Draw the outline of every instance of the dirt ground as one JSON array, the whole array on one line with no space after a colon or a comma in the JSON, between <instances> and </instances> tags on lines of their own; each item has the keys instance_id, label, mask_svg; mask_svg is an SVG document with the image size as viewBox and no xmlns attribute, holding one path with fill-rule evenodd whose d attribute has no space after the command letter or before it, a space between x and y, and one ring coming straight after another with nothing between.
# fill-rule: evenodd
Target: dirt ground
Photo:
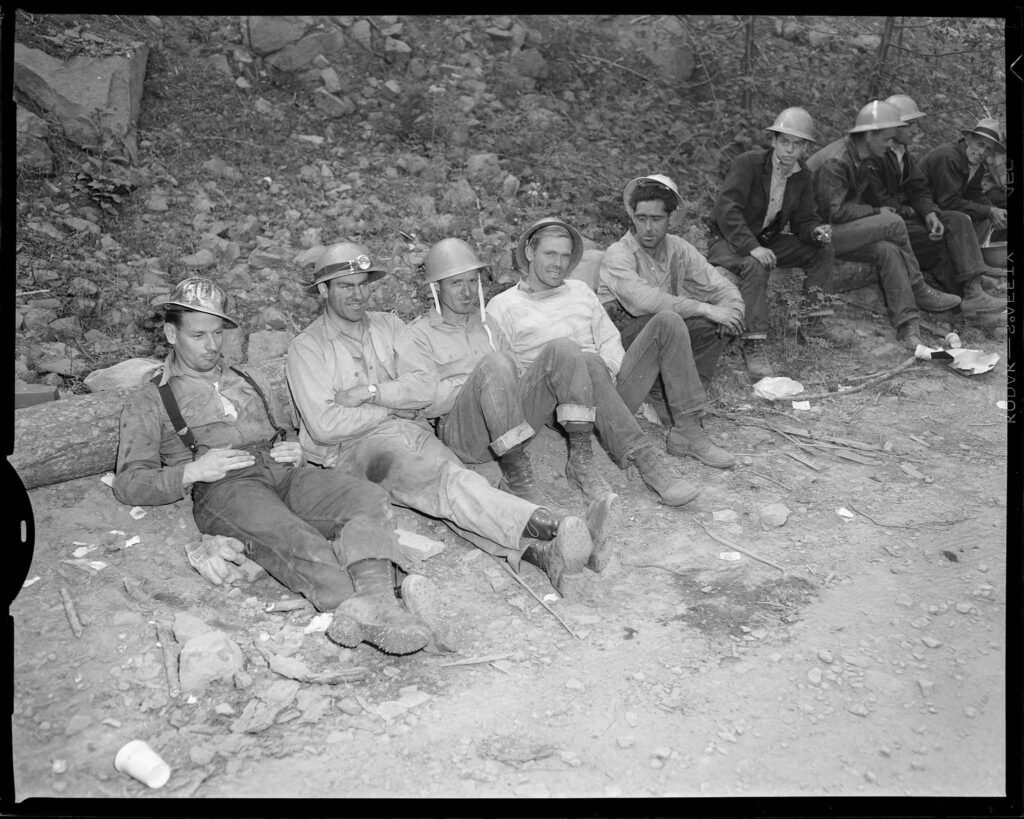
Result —
<instances>
[{"instance_id":1,"label":"dirt ground","mask_svg":"<svg viewBox=\"0 0 1024 819\"><path fill-rule=\"evenodd\" d=\"M384 797L1001 796L1005 782L1007 431L1005 359L990 373L969 378L924 361L880 387L814 404L810 412L766 405L744 387L740 356L731 351L720 364L721 390L707 429L742 460L735 469L716 470L686 459L681 470L704 488L700 498L683 508L661 507L640 480L598 457L623 499L613 531L614 557L605 572L574 578L565 597L548 603L574 632L570 633L491 558L456 539L437 524L402 511L399 525L447 543L444 552L417 565L442 588L458 651L389 658L369 646L340 650L319 633L302 632L316 612L267 613L268 604L290 594L265 574L232 590L210 586L184 560L183 543L196 536L189 501L149 509L136 520L97 476L34 490L35 554L26 586L11 609L16 625L14 736L16 797ZM155 628L185 611L226 632L244 650L244 675L171 700ZM113 769L116 749L136 737L147 740L173 768L168 785L153 791ZM271 670L257 646L268 646L319 671L364 667L365 680L335 685L289 683ZM883 448L858 452L870 463L845 460L826 448L800 452L791 441L759 424L798 427ZM532 447L540 476L576 506L563 476L564 446L556 433L545 429ZM256 697L270 703L270 718L247 733L239 720ZM84 623L80 640L73 635L58 591L64 586ZM714 541L703 528L786 569L785 575ZM523 579L540 596L554 593L541 572L524 563ZM760 508L783 503L791 513L781 527L761 522ZM75 563L72 553L84 543L99 547ZM881 329L869 320L860 320L861 336ZM871 356L866 342L848 356ZM816 470L789 456L806 455ZM496 465L480 469L496 481ZM653 441L664 434L648 423Z\"/></svg>"}]
</instances>

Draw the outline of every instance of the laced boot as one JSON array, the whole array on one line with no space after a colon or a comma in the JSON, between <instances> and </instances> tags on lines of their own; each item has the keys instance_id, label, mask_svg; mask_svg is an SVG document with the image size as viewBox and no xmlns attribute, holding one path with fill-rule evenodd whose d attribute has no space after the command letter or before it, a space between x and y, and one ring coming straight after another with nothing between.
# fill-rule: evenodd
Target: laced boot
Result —
<instances>
[{"instance_id":1,"label":"laced boot","mask_svg":"<svg viewBox=\"0 0 1024 819\"><path fill-rule=\"evenodd\" d=\"M669 454L679 457L688 455L697 459L706 465L717 468L727 468L735 465L736 460L734 456L711 441L704 432L701 421L697 415L692 413L681 417L669 432L666 441L666 450Z\"/></svg>"},{"instance_id":2,"label":"laced boot","mask_svg":"<svg viewBox=\"0 0 1024 819\"><path fill-rule=\"evenodd\" d=\"M912 283L912 290L916 305L921 309L933 312L941 312L949 310L960 304L960 297L947 293L939 291L929 286L921 276L916 283Z\"/></svg>"},{"instance_id":3,"label":"laced boot","mask_svg":"<svg viewBox=\"0 0 1024 819\"><path fill-rule=\"evenodd\" d=\"M540 542L532 543L522 554L523 559L543 570L554 588L561 594L563 576L569 574L579 574L593 551L593 545L586 523L577 516L566 516L558 518L547 508L541 507L534 512L523 532L524 537L533 538Z\"/></svg>"},{"instance_id":4,"label":"laced boot","mask_svg":"<svg viewBox=\"0 0 1024 819\"><path fill-rule=\"evenodd\" d=\"M593 462L592 439L589 423L586 430L574 429L567 423L566 428L569 441L569 455L565 471L567 478L578 486L588 501L594 502L613 492L605 478L599 474Z\"/></svg>"},{"instance_id":5,"label":"laced boot","mask_svg":"<svg viewBox=\"0 0 1024 819\"><path fill-rule=\"evenodd\" d=\"M431 653L456 650L453 635L453 629L444 617L440 591L435 583L425 575L409 574L402 580L399 593L404 604L409 611L428 625L432 633L432 639L424 649Z\"/></svg>"},{"instance_id":6,"label":"laced boot","mask_svg":"<svg viewBox=\"0 0 1024 819\"><path fill-rule=\"evenodd\" d=\"M542 505L543 501L536 486L531 462L526 447L526 441L512 447L497 459L502 473L502 477L498 485L499 489L521 498L537 505Z\"/></svg>"},{"instance_id":7,"label":"laced boot","mask_svg":"<svg viewBox=\"0 0 1024 819\"><path fill-rule=\"evenodd\" d=\"M617 516L619 507L619 495L615 493L610 493L589 505L586 516L586 522L593 546L592 551L586 562L586 567L597 573L602 572L607 565L611 555L611 541L607 536L607 532Z\"/></svg>"},{"instance_id":8,"label":"laced boot","mask_svg":"<svg viewBox=\"0 0 1024 819\"><path fill-rule=\"evenodd\" d=\"M628 457L636 466L645 484L659 496L663 504L671 506L681 506L695 499L699 494L699 490L675 475L663 453L652 445L647 445L633 453Z\"/></svg>"},{"instance_id":9,"label":"laced boot","mask_svg":"<svg viewBox=\"0 0 1024 819\"><path fill-rule=\"evenodd\" d=\"M767 339L753 338L742 338L742 352L747 372L750 378L755 381L765 377L773 377L775 372L767 356Z\"/></svg>"},{"instance_id":10,"label":"laced boot","mask_svg":"<svg viewBox=\"0 0 1024 819\"><path fill-rule=\"evenodd\" d=\"M917 319L912 319L898 326L896 336L897 342L901 343L911 350L916 350L916 347L921 344L919 324Z\"/></svg>"},{"instance_id":11,"label":"laced boot","mask_svg":"<svg viewBox=\"0 0 1024 819\"><path fill-rule=\"evenodd\" d=\"M980 276L970 280L964 284L964 295L960 305L961 310L964 315L983 313L1000 312L1006 308L1006 299L998 299L986 293L982 287Z\"/></svg>"},{"instance_id":12,"label":"laced boot","mask_svg":"<svg viewBox=\"0 0 1024 819\"><path fill-rule=\"evenodd\" d=\"M392 563L384 559L364 559L348 566L348 572L356 592L339 606L337 612L352 618L357 624L364 641L387 653L399 655L412 653L427 646L432 636L429 626L422 620L405 609L395 596L395 577ZM343 633L337 636L351 640L353 635Z\"/></svg>"}]
</instances>

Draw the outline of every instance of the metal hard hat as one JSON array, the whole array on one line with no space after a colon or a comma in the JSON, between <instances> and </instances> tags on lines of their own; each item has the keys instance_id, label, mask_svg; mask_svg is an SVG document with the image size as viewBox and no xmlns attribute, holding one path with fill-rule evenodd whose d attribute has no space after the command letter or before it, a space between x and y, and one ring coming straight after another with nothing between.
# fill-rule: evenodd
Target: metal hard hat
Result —
<instances>
[{"instance_id":1,"label":"metal hard hat","mask_svg":"<svg viewBox=\"0 0 1024 819\"><path fill-rule=\"evenodd\" d=\"M445 238L434 244L429 250L423 262L426 273L426 282L431 283L473 270L478 270L486 267L485 263L479 260L475 252L469 244L460 238Z\"/></svg>"},{"instance_id":2,"label":"metal hard hat","mask_svg":"<svg viewBox=\"0 0 1024 819\"><path fill-rule=\"evenodd\" d=\"M635 178L628 182L623 191L622 200L627 211L632 216L632 211L629 203L633 192L638 185L644 182L651 182L666 188L673 193L677 202L677 207L681 207L683 202L675 182L670 177L660 174L653 174L651 175Z\"/></svg>"},{"instance_id":3,"label":"metal hard hat","mask_svg":"<svg viewBox=\"0 0 1024 819\"><path fill-rule=\"evenodd\" d=\"M919 109L916 103L911 97L901 94L895 94L887 98L885 102L896 108L902 121L906 123L912 122L927 115Z\"/></svg>"},{"instance_id":4,"label":"metal hard hat","mask_svg":"<svg viewBox=\"0 0 1024 819\"><path fill-rule=\"evenodd\" d=\"M873 100L859 110L855 121L855 125L848 133L857 133L903 127L904 123L901 119L899 110L894 106L886 102L878 100Z\"/></svg>"},{"instance_id":5,"label":"metal hard hat","mask_svg":"<svg viewBox=\"0 0 1024 819\"><path fill-rule=\"evenodd\" d=\"M1002 136L999 121L992 118L981 118L973 129L962 129L961 134L966 135L973 135L981 137L991 144L992 148L1001 153L1006 153L1006 146L1001 142Z\"/></svg>"},{"instance_id":6,"label":"metal hard hat","mask_svg":"<svg viewBox=\"0 0 1024 819\"><path fill-rule=\"evenodd\" d=\"M316 261L314 269L314 279L305 286L310 288L337 278L364 273L368 274L365 283L376 281L386 275L385 269L375 266L366 249L359 244L344 242L330 245L324 249Z\"/></svg>"},{"instance_id":7,"label":"metal hard hat","mask_svg":"<svg viewBox=\"0 0 1024 819\"><path fill-rule=\"evenodd\" d=\"M234 328L239 325L224 312L227 298L223 289L209 279L197 276L184 279L176 285L169 299L156 305L163 308L174 305L220 317Z\"/></svg>"},{"instance_id":8,"label":"metal hard hat","mask_svg":"<svg viewBox=\"0 0 1024 819\"><path fill-rule=\"evenodd\" d=\"M789 107L780 112L773 123L767 130L778 133L785 134L814 142L817 142L815 123L809 113L803 107Z\"/></svg>"},{"instance_id":9,"label":"metal hard hat","mask_svg":"<svg viewBox=\"0 0 1024 819\"><path fill-rule=\"evenodd\" d=\"M525 274L529 268L529 261L525 255L525 251L533 235L543 228L551 226L558 226L567 230L572 240L572 248L569 266L570 271L578 264L584 250L582 237L578 230L560 219L553 217L548 217L539 220L532 225L523 233L518 242L515 251L515 257L519 270Z\"/></svg>"}]
</instances>

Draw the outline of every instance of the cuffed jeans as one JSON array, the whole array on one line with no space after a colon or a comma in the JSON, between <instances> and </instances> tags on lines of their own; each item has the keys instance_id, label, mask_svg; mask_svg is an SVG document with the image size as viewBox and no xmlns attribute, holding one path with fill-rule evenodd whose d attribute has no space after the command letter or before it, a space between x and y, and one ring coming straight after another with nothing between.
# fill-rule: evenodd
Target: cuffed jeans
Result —
<instances>
[{"instance_id":1,"label":"cuffed jeans","mask_svg":"<svg viewBox=\"0 0 1024 819\"><path fill-rule=\"evenodd\" d=\"M506 353L491 353L480 361L461 388L450 411L439 419L437 425L437 436L465 463L482 463L505 454L510 448L531 438L537 429L552 422L594 422L595 412L590 377L578 343L562 337L545 344L534 362L522 375L518 375L514 360Z\"/></svg>"},{"instance_id":2,"label":"cuffed jeans","mask_svg":"<svg viewBox=\"0 0 1024 819\"><path fill-rule=\"evenodd\" d=\"M920 316L913 293L914 287L923 285L924 281L910 242L904 220L895 213L885 212L846 222L832 224L832 242L836 258L873 264L877 267L879 283L884 294L893 326L897 327Z\"/></svg>"},{"instance_id":3,"label":"cuffed jeans","mask_svg":"<svg viewBox=\"0 0 1024 819\"><path fill-rule=\"evenodd\" d=\"M346 567L366 558L386 559L401 566L402 559L393 525L389 499L385 490L365 480L331 470L277 463L269 456L269 447L254 448L255 465L235 471L218 481L193 485L193 513L200 532L237 538L245 544L244 554L292 591L305 597L320 611L332 610L354 592Z\"/></svg>"},{"instance_id":4,"label":"cuffed jeans","mask_svg":"<svg viewBox=\"0 0 1024 819\"><path fill-rule=\"evenodd\" d=\"M740 278L739 289L744 299L746 333L767 333L769 322L769 307L767 294L770 271L754 257L738 255L725 238L720 237L710 244L707 255L708 263L725 268ZM776 256L778 267L798 267L804 269L803 292L806 297L811 286L816 286L824 292L831 291L834 254L831 245L816 246L801 242L795 235L779 233L767 246Z\"/></svg>"},{"instance_id":5,"label":"cuffed jeans","mask_svg":"<svg viewBox=\"0 0 1024 819\"><path fill-rule=\"evenodd\" d=\"M909 239L921 269L932 275L943 289L960 295L964 284L987 270L980 248L979 241L969 215L959 211L945 211L940 214L940 220L946 229L941 241L929 240L930 230L919 216L905 220Z\"/></svg>"}]
</instances>

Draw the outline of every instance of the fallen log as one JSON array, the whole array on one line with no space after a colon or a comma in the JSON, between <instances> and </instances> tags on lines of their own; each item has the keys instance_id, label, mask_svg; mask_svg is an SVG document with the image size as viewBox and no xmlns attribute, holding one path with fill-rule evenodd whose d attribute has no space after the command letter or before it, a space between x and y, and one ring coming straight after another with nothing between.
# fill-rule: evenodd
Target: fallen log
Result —
<instances>
[{"instance_id":1,"label":"fallen log","mask_svg":"<svg viewBox=\"0 0 1024 819\"><path fill-rule=\"evenodd\" d=\"M14 450L8 460L18 473L26 489L30 489L115 470L120 414L126 400L135 390L118 390L77 396L24 408L14 412ZM249 372L261 372L268 378L281 406L289 407L284 367L286 357L280 357L255 365L246 365ZM276 420L286 425L291 422L290 416Z\"/></svg>"}]
</instances>

